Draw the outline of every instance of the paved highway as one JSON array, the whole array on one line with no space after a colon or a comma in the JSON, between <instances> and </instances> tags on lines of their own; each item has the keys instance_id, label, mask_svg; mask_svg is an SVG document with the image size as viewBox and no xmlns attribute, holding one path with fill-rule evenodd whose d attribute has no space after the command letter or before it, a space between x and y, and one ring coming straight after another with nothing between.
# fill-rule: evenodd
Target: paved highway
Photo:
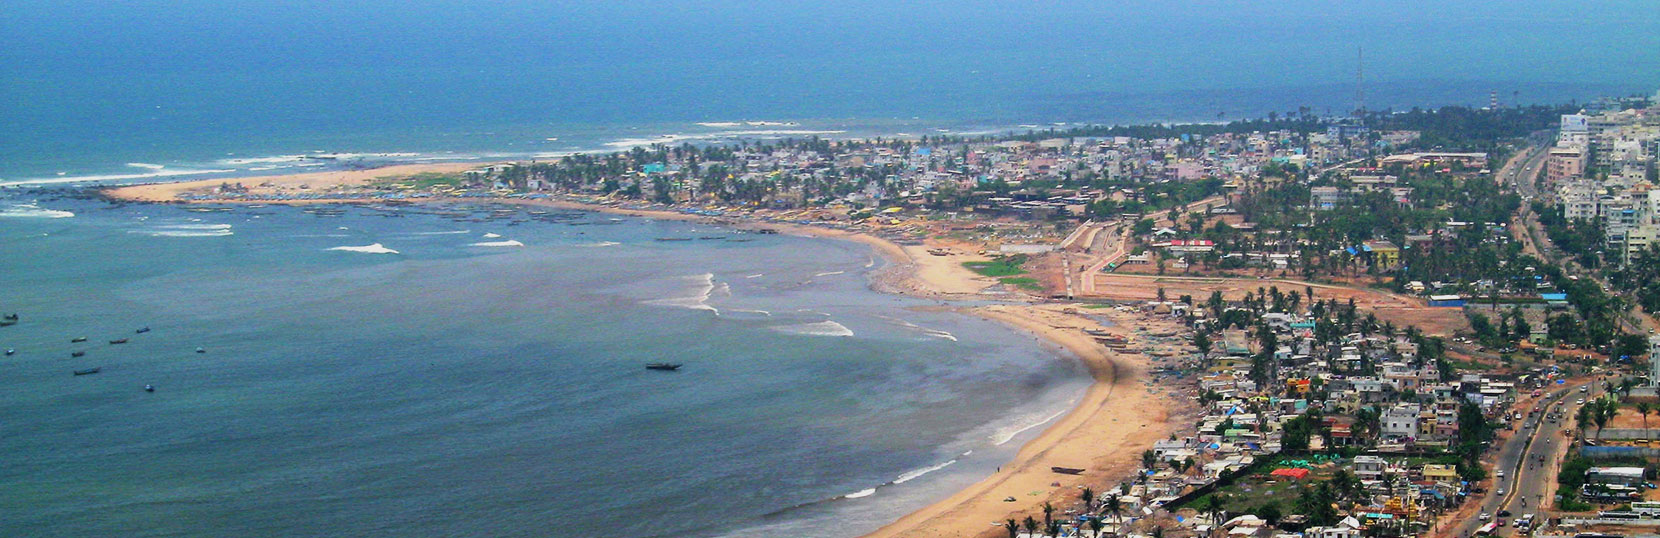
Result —
<instances>
[{"instance_id":1,"label":"paved highway","mask_svg":"<svg viewBox=\"0 0 1660 538\"><path fill-rule=\"evenodd\" d=\"M1483 497L1480 512L1495 515L1505 509L1512 513L1512 518L1527 513L1541 513L1538 507L1542 501L1549 505L1544 496L1555 481L1557 451L1568 441L1563 432L1572 427L1572 416L1577 407L1574 402L1583 396L1577 391L1581 387L1596 388L1595 380L1566 386L1547 393L1537 404L1542 411L1534 416L1525 416L1528 410L1517 409L1525 415L1514 435L1503 444L1493 469L1489 470L1493 485ZM1468 537L1485 522L1471 519L1457 524L1451 536ZM1545 417L1554 410L1562 417L1552 422ZM1503 470L1504 476L1497 476Z\"/></svg>"}]
</instances>

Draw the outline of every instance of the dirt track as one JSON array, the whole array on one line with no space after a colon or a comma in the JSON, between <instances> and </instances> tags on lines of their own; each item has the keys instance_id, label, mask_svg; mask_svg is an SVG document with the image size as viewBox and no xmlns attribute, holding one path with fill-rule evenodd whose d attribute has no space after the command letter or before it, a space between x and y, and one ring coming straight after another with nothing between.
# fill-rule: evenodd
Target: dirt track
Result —
<instances>
[{"instance_id":1,"label":"dirt track","mask_svg":"<svg viewBox=\"0 0 1660 538\"><path fill-rule=\"evenodd\" d=\"M1468 328L1461 309L1429 307L1419 299L1378 290L1304 282L1299 280L1164 276L1121 274L1101 274L1094 278L1095 288L1082 293L1087 297L1132 301L1156 301L1158 289L1164 288L1167 298L1173 300L1183 295L1191 295L1197 303L1204 301L1214 292L1221 291L1226 300L1241 300L1246 293L1256 293L1258 288L1278 287L1281 292L1297 291L1301 293L1312 286L1317 300L1335 299L1345 303L1352 298L1361 310L1373 312L1380 319L1394 323L1398 327L1415 326L1428 335L1449 336L1456 330Z\"/></svg>"}]
</instances>

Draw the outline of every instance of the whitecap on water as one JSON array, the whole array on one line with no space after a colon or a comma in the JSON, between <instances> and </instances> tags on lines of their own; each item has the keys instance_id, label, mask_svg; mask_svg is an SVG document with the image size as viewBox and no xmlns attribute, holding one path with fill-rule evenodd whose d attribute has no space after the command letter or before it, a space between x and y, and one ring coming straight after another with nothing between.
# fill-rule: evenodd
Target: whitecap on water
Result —
<instances>
[{"instance_id":1,"label":"whitecap on water","mask_svg":"<svg viewBox=\"0 0 1660 538\"><path fill-rule=\"evenodd\" d=\"M333 247L325 250L380 254L400 254L397 250L390 249L384 246L380 243L363 246L343 246Z\"/></svg>"},{"instance_id":2,"label":"whitecap on water","mask_svg":"<svg viewBox=\"0 0 1660 538\"><path fill-rule=\"evenodd\" d=\"M483 242L473 243L469 246L482 247L521 247L525 245L521 242L516 240L504 240L506 241Z\"/></svg>"},{"instance_id":3,"label":"whitecap on water","mask_svg":"<svg viewBox=\"0 0 1660 538\"><path fill-rule=\"evenodd\" d=\"M73 212L40 208L33 204L17 204L0 210L0 217L23 218L71 218L75 216Z\"/></svg>"},{"instance_id":4,"label":"whitecap on water","mask_svg":"<svg viewBox=\"0 0 1660 538\"><path fill-rule=\"evenodd\" d=\"M829 320L818 322L795 325L789 325L773 327L774 330L787 333L814 336L843 337L852 337L856 334L850 329L839 323Z\"/></svg>"}]
</instances>

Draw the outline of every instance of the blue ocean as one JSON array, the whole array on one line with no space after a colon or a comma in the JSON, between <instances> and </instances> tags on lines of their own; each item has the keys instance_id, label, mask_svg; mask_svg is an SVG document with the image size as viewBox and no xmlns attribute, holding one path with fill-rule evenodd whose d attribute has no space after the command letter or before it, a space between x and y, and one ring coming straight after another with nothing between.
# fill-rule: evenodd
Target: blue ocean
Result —
<instances>
[{"instance_id":1,"label":"blue ocean","mask_svg":"<svg viewBox=\"0 0 1660 538\"><path fill-rule=\"evenodd\" d=\"M866 276L882 266L864 244L737 232L703 225L513 207L349 208L118 206L95 200L12 195L0 199L1 310L20 314L21 323L0 329L0 346L16 352L0 360L1 534L9 536L559 536L703 536L777 533L844 536L864 533L990 473L1080 395L1089 378L1073 360L989 321L930 308L937 303L871 292ZM679 372L647 371L656 362L681 363Z\"/></svg>"},{"instance_id":2,"label":"blue ocean","mask_svg":"<svg viewBox=\"0 0 1660 538\"><path fill-rule=\"evenodd\" d=\"M1660 4L1644 1L1222 1L758 1L720 0L315 2L18 0L0 11L0 310L23 320L0 331L0 412L0 536L857 536L979 480L1066 409L1089 381L1078 365L1022 334L918 300L871 292L867 277L883 265L861 244L745 234L703 225L518 207L189 207L111 204L77 189L92 184L253 175L405 162L535 159L661 143L714 143L810 136L843 137L989 133L1095 123L1222 121L1304 108L1322 114L1419 106L1549 103L1655 91L1660 77ZM650 362L684 363L678 372L646 371Z\"/></svg>"},{"instance_id":3,"label":"blue ocean","mask_svg":"<svg viewBox=\"0 0 1660 538\"><path fill-rule=\"evenodd\" d=\"M1300 109L1341 115L1359 105L1374 109L1468 105L1566 102L1608 95L1653 94L1660 76L1660 4L1643 0L1586 3L1555 0L1194 2L1061 0L1028 2L919 0L906 2L774 0L461 1L352 1L192 0L149 2L22 0L6 3L0 34L0 184L84 178L112 180L267 174L330 164L297 157L325 153L358 162L524 158L623 148L654 141L699 142L776 137L970 133L1082 123L1229 120Z\"/></svg>"}]
</instances>

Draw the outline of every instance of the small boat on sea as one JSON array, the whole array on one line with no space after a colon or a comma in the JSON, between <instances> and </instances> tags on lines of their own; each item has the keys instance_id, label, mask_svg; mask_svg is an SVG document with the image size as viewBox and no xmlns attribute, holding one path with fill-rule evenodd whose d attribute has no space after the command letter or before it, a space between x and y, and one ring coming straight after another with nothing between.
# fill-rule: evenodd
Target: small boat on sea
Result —
<instances>
[{"instance_id":1,"label":"small boat on sea","mask_svg":"<svg viewBox=\"0 0 1660 538\"><path fill-rule=\"evenodd\" d=\"M80 376L96 374L101 372L101 367L96 367L88 369L78 370L73 371L73 375Z\"/></svg>"},{"instance_id":2,"label":"small boat on sea","mask_svg":"<svg viewBox=\"0 0 1660 538\"><path fill-rule=\"evenodd\" d=\"M20 322L19 314L13 313L0 316L0 327L14 325Z\"/></svg>"},{"instance_id":3,"label":"small boat on sea","mask_svg":"<svg viewBox=\"0 0 1660 538\"><path fill-rule=\"evenodd\" d=\"M678 363L650 363L644 367L649 370L670 371L676 371L683 365Z\"/></svg>"},{"instance_id":4,"label":"small boat on sea","mask_svg":"<svg viewBox=\"0 0 1660 538\"><path fill-rule=\"evenodd\" d=\"M146 326L136 330L136 334L143 334L149 332L150 332L151 329L147 326Z\"/></svg>"},{"instance_id":5,"label":"small boat on sea","mask_svg":"<svg viewBox=\"0 0 1660 538\"><path fill-rule=\"evenodd\" d=\"M201 347L197 347L199 348L196 348L195 352L199 354L204 354L206 353L205 348Z\"/></svg>"},{"instance_id":6,"label":"small boat on sea","mask_svg":"<svg viewBox=\"0 0 1660 538\"><path fill-rule=\"evenodd\" d=\"M84 356L87 353L84 351L75 351L71 353L72 358L76 358Z\"/></svg>"},{"instance_id":7,"label":"small boat on sea","mask_svg":"<svg viewBox=\"0 0 1660 538\"><path fill-rule=\"evenodd\" d=\"M1083 473L1086 470L1082 468L1072 468L1055 466L1051 468L1052 472L1063 474L1076 475Z\"/></svg>"},{"instance_id":8,"label":"small boat on sea","mask_svg":"<svg viewBox=\"0 0 1660 538\"><path fill-rule=\"evenodd\" d=\"M144 385L144 390L151 393L155 392L154 386L149 384Z\"/></svg>"},{"instance_id":9,"label":"small boat on sea","mask_svg":"<svg viewBox=\"0 0 1660 538\"><path fill-rule=\"evenodd\" d=\"M653 239L656 241L661 241L665 242L674 241L690 241L693 239L688 237L683 238L679 237L660 237Z\"/></svg>"},{"instance_id":10,"label":"small boat on sea","mask_svg":"<svg viewBox=\"0 0 1660 538\"><path fill-rule=\"evenodd\" d=\"M15 349L9 348L5 350L5 354L6 356L10 356L15 355L16 351Z\"/></svg>"},{"instance_id":11,"label":"small boat on sea","mask_svg":"<svg viewBox=\"0 0 1660 538\"><path fill-rule=\"evenodd\" d=\"M71 343L76 343L85 342L89 339L88 338L83 336L84 337L78 337L72 338Z\"/></svg>"},{"instance_id":12,"label":"small boat on sea","mask_svg":"<svg viewBox=\"0 0 1660 538\"><path fill-rule=\"evenodd\" d=\"M129 340L126 338L122 338L120 339L110 340L108 344L114 345L127 343Z\"/></svg>"}]
</instances>

